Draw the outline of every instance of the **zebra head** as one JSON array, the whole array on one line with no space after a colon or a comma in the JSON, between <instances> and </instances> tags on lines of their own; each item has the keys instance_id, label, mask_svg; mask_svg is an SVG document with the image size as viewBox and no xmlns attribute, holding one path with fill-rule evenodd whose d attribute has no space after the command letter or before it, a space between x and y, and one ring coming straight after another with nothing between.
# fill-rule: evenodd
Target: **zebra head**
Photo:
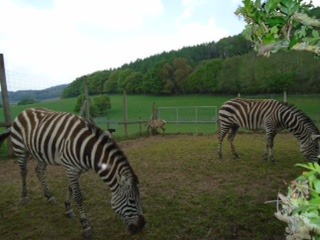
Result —
<instances>
[{"instance_id":1,"label":"zebra head","mask_svg":"<svg viewBox=\"0 0 320 240\"><path fill-rule=\"evenodd\" d=\"M306 143L301 145L301 151L306 158L310 161L313 162L320 162L320 148L319 143L320 145L319 139L320 141L320 135L316 134L312 134L311 136Z\"/></svg>"},{"instance_id":2,"label":"zebra head","mask_svg":"<svg viewBox=\"0 0 320 240\"><path fill-rule=\"evenodd\" d=\"M131 234L135 234L141 232L145 224L145 219L144 219L140 202L140 195L138 185L138 180L137 176L130 177L122 175L117 174L116 178L118 183L116 189L112 192L111 206L112 208L122 220L123 220Z\"/></svg>"}]
</instances>

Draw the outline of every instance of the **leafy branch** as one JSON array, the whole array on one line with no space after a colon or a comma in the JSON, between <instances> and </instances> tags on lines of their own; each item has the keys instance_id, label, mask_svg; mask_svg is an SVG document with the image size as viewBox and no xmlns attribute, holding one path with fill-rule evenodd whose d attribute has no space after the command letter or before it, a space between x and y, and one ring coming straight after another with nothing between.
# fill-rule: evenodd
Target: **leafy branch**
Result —
<instances>
[{"instance_id":1,"label":"leafy branch","mask_svg":"<svg viewBox=\"0 0 320 240\"><path fill-rule=\"evenodd\" d=\"M320 240L320 167L318 163L309 163L307 164L299 164L295 165L310 170L305 172L292 182L288 188L288 192L286 196L280 193L278 194L277 209L275 216L280 220L288 223L288 227L286 229L287 239L311 239Z\"/></svg>"},{"instance_id":2,"label":"leafy branch","mask_svg":"<svg viewBox=\"0 0 320 240\"><path fill-rule=\"evenodd\" d=\"M319 32L320 26L320 21L309 16L310 11L313 7L311 0L309 4L303 3L303 0L268 0L264 3L261 3L261 0L242 0L243 6L238 7L235 13L238 16L243 17L247 24L243 33L246 38L254 43L254 48L258 53L258 55L268 56L271 54L283 49L290 50L303 50L312 52L318 56L320 56L320 36Z\"/></svg>"}]
</instances>

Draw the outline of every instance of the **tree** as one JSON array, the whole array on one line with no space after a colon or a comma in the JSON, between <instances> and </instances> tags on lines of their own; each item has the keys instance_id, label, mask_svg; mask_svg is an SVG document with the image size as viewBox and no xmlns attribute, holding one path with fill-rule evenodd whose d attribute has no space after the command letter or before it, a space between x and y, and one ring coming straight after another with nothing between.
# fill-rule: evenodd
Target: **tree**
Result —
<instances>
[{"instance_id":1,"label":"tree","mask_svg":"<svg viewBox=\"0 0 320 240\"><path fill-rule=\"evenodd\" d=\"M33 104L37 102L37 100L32 98L26 98L22 99L22 100L18 102L18 105L24 105Z\"/></svg>"},{"instance_id":2,"label":"tree","mask_svg":"<svg viewBox=\"0 0 320 240\"><path fill-rule=\"evenodd\" d=\"M99 95L101 96L97 96L93 97L93 103L95 106L98 112L101 114L106 110L111 108L111 104L110 99L108 96L104 95Z\"/></svg>"},{"instance_id":3,"label":"tree","mask_svg":"<svg viewBox=\"0 0 320 240\"><path fill-rule=\"evenodd\" d=\"M185 58L176 58L174 61L173 65L174 67L174 79L177 90L178 91L182 93L184 93L186 92L187 84L186 85L189 76L192 72L192 70L193 70L191 66Z\"/></svg>"},{"instance_id":4,"label":"tree","mask_svg":"<svg viewBox=\"0 0 320 240\"><path fill-rule=\"evenodd\" d=\"M187 86L187 88L188 92L193 93L212 93L216 91L217 91L217 87L218 81L217 77L221 70L222 64L222 60L220 59L216 59L218 60L212 60L203 62L197 66L195 70L191 73L188 79Z\"/></svg>"},{"instance_id":5,"label":"tree","mask_svg":"<svg viewBox=\"0 0 320 240\"><path fill-rule=\"evenodd\" d=\"M84 94L80 94L82 95L79 95L76 101L76 104L74 108L74 112L76 113L80 113L81 107L82 107L84 102L86 99L85 95ZM97 115L97 109L95 105L90 102L89 101L89 105L90 113L91 117L96 117Z\"/></svg>"},{"instance_id":6,"label":"tree","mask_svg":"<svg viewBox=\"0 0 320 240\"><path fill-rule=\"evenodd\" d=\"M258 54L267 56L282 49L305 50L320 55L320 36L319 31L320 25L320 21L310 16L310 12L313 7L311 3L307 4L302 1L304 0L267 0L265 3L261 4L261 0L244 0L241 2L245 5L236 10L235 14L243 17L247 24L243 33L246 38L254 43L254 47Z\"/></svg>"},{"instance_id":7,"label":"tree","mask_svg":"<svg viewBox=\"0 0 320 240\"><path fill-rule=\"evenodd\" d=\"M115 93L119 92L118 82L118 78L120 73L120 71L113 71L110 75L108 79L104 84L103 86L104 92L109 93Z\"/></svg>"},{"instance_id":8,"label":"tree","mask_svg":"<svg viewBox=\"0 0 320 240\"><path fill-rule=\"evenodd\" d=\"M163 84L164 86L162 92L165 94L172 94L173 92L177 92L177 90L174 81L174 75L172 66L168 63L165 63L162 68L161 73L162 80L164 84Z\"/></svg>"}]
</instances>

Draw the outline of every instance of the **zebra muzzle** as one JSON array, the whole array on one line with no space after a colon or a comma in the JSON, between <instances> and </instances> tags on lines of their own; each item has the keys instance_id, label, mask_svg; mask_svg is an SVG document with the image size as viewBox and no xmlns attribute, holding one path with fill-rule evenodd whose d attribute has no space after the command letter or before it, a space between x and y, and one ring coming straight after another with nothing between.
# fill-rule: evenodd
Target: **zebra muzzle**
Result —
<instances>
[{"instance_id":1,"label":"zebra muzzle","mask_svg":"<svg viewBox=\"0 0 320 240\"><path fill-rule=\"evenodd\" d=\"M142 231L144 227L146 222L143 216L141 215L139 215L138 220L136 224L131 224L128 226L128 230L129 230L131 234L136 234Z\"/></svg>"}]
</instances>

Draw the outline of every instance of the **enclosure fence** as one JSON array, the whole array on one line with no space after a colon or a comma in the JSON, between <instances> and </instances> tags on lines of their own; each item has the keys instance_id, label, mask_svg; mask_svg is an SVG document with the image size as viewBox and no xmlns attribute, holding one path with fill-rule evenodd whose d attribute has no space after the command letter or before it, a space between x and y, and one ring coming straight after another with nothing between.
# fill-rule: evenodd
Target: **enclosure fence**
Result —
<instances>
[{"instance_id":1,"label":"enclosure fence","mask_svg":"<svg viewBox=\"0 0 320 240\"><path fill-rule=\"evenodd\" d=\"M218 117L218 106L191 106L187 107L157 107L157 118L161 119L166 121L166 129L165 133L170 134L177 134L181 133L194 134L212 134L216 133L217 129ZM124 125L127 125L129 135L136 134L140 135L145 134L147 130L147 126L146 123L151 119L141 119L143 118L135 119L131 119L126 122L113 119L108 119L104 117L96 117L94 119L95 123L104 129L113 129L116 131L115 136L125 136Z\"/></svg>"},{"instance_id":2,"label":"enclosure fence","mask_svg":"<svg viewBox=\"0 0 320 240\"><path fill-rule=\"evenodd\" d=\"M164 119L167 123L167 127L170 132L192 133L203 134L208 134L215 133L217 129L218 117L218 106L190 106L186 107L182 106L180 107L158 107L158 119Z\"/></svg>"}]
</instances>

